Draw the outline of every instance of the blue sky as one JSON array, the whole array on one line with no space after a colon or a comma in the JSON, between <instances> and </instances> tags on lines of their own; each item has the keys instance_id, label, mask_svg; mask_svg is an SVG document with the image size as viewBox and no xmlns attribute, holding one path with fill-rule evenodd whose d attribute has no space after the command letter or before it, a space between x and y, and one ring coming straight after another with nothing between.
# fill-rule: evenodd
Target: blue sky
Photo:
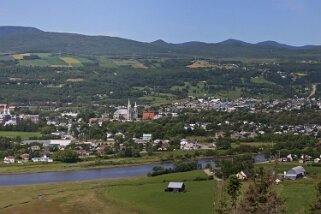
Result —
<instances>
[{"instance_id":1,"label":"blue sky","mask_svg":"<svg viewBox=\"0 0 321 214\"><path fill-rule=\"evenodd\" d=\"M177 43L189 41L217 42L232 38L254 43L267 40L272 40L293 45L316 44L321 45L321 0L316 0L1 0L0 9L0 25L31 26L47 31L70 32L82 33L92 35L109 35L149 42L158 39L162 39L168 42Z\"/></svg>"}]
</instances>

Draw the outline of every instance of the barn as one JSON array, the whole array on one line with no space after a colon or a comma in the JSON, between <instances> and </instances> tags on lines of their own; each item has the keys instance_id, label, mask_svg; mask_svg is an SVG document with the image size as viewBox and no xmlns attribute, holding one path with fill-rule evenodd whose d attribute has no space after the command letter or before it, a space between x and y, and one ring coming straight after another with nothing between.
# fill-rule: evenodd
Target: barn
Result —
<instances>
[{"instance_id":1,"label":"barn","mask_svg":"<svg viewBox=\"0 0 321 214\"><path fill-rule=\"evenodd\" d=\"M297 178L304 177L305 175L305 169L301 166L298 166L294 167L285 173L285 178L291 179L292 180L296 180Z\"/></svg>"},{"instance_id":2,"label":"barn","mask_svg":"<svg viewBox=\"0 0 321 214\"><path fill-rule=\"evenodd\" d=\"M184 192L185 190L185 184L182 182L169 182L168 186L165 190L165 192Z\"/></svg>"}]
</instances>

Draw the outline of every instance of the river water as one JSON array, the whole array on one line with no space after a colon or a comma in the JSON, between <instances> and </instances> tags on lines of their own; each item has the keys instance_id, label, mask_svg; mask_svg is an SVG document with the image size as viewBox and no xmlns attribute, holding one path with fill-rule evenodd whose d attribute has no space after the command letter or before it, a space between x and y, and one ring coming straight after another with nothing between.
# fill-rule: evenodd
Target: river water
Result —
<instances>
[{"instance_id":1,"label":"river water","mask_svg":"<svg viewBox=\"0 0 321 214\"><path fill-rule=\"evenodd\" d=\"M32 173L20 174L16 174L0 175L0 186L14 186L23 185L42 184L56 182L65 182L102 179L123 178L134 176L139 176L146 175L156 166L161 166L165 168L173 167L173 163L152 163L154 164L149 164L133 166L126 166L109 168L95 169L78 170L70 171L50 172ZM205 159L197 161L204 167L208 163L215 165L213 161L209 159ZM262 158L258 161L255 162L265 161Z\"/></svg>"}]
</instances>

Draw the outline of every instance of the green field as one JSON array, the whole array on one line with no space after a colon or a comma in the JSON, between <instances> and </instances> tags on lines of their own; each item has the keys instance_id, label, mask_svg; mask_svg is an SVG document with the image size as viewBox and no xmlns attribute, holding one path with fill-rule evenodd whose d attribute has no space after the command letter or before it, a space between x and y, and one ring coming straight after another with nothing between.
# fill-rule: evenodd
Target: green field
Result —
<instances>
[{"instance_id":1,"label":"green field","mask_svg":"<svg viewBox=\"0 0 321 214\"><path fill-rule=\"evenodd\" d=\"M154 177L134 177L126 179L108 180L103 180L80 182L38 185L11 187L0 187L0 213L8 214L9 213L65 213L71 214L94 213L143 213L185 214L188 209L188 213L213 213L212 206L214 198L214 180L195 181L196 178L208 178L202 171L194 171L189 172L172 174ZM168 193L163 191L167 187L168 181L185 181L186 189L186 193Z\"/></svg>"},{"instance_id":2,"label":"green field","mask_svg":"<svg viewBox=\"0 0 321 214\"><path fill-rule=\"evenodd\" d=\"M38 132L24 132L8 131L0 131L0 137L15 138L19 136L20 137L22 138L20 139L26 140L30 138L31 137L41 137L41 134Z\"/></svg>"},{"instance_id":3,"label":"green field","mask_svg":"<svg viewBox=\"0 0 321 214\"><path fill-rule=\"evenodd\" d=\"M217 97L222 98L236 99L241 97L242 93L241 88L236 88L235 90L225 91L218 92L216 95Z\"/></svg>"},{"instance_id":4,"label":"green field","mask_svg":"<svg viewBox=\"0 0 321 214\"><path fill-rule=\"evenodd\" d=\"M160 93L156 96L147 96L139 98L140 101L148 103L151 105L156 106L168 104L172 103L177 97L175 95L167 93Z\"/></svg>"},{"instance_id":5,"label":"green field","mask_svg":"<svg viewBox=\"0 0 321 214\"><path fill-rule=\"evenodd\" d=\"M20 54L9 56L1 56L4 57L10 57L11 59L15 59L19 60L17 64L24 66L41 66L62 67L66 67L70 66L75 67L82 67L84 63L85 64L92 64L95 62L91 60L84 57L72 56L67 56L59 57L58 55L49 53L33 53L33 55L37 55L40 59L36 59L24 60L23 57L27 54Z\"/></svg>"},{"instance_id":6,"label":"green field","mask_svg":"<svg viewBox=\"0 0 321 214\"><path fill-rule=\"evenodd\" d=\"M285 199L287 203L288 211L289 214L292 214L300 212L299 211L303 212L304 210L308 209L311 203L312 203L316 196L315 186L314 183L307 181L307 182L303 180L300 180L296 182L294 181L287 181L280 185L281 193L281 197Z\"/></svg>"},{"instance_id":7,"label":"green field","mask_svg":"<svg viewBox=\"0 0 321 214\"><path fill-rule=\"evenodd\" d=\"M200 97L211 96L208 94L208 90L206 88L206 83L204 82L199 82L195 85L194 85L189 82L185 82L184 85L185 86L173 86L172 85L171 90L181 90L185 89L189 92L188 93L189 96Z\"/></svg>"},{"instance_id":8,"label":"green field","mask_svg":"<svg viewBox=\"0 0 321 214\"><path fill-rule=\"evenodd\" d=\"M258 84L265 84L272 85L276 85L275 83L265 79L266 78L260 77L253 77L255 78L251 78L251 82Z\"/></svg>"},{"instance_id":9,"label":"green field","mask_svg":"<svg viewBox=\"0 0 321 214\"><path fill-rule=\"evenodd\" d=\"M133 59L126 60L118 59L111 59L103 57L100 57L99 59L99 63L101 67L112 68L117 68L123 66L129 66L135 68L139 68L143 69L148 68L145 65L138 61Z\"/></svg>"}]
</instances>

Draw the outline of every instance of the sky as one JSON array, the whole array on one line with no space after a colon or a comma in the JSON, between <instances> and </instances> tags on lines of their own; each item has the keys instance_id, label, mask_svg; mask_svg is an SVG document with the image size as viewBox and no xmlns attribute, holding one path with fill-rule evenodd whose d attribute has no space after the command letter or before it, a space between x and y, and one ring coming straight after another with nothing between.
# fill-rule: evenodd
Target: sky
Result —
<instances>
[{"instance_id":1,"label":"sky","mask_svg":"<svg viewBox=\"0 0 321 214\"><path fill-rule=\"evenodd\" d=\"M321 0L316 0L0 0L0 26L33 26L45 31L58 32L69 32L93 35L104 35L113 36L148 42L160 39L173 43L180 43L190 41L200 41L214 43L229 39L237 39L253 43L270 40L297 46L310 44L321 45Z\"/></svg>"}]
</instances>

